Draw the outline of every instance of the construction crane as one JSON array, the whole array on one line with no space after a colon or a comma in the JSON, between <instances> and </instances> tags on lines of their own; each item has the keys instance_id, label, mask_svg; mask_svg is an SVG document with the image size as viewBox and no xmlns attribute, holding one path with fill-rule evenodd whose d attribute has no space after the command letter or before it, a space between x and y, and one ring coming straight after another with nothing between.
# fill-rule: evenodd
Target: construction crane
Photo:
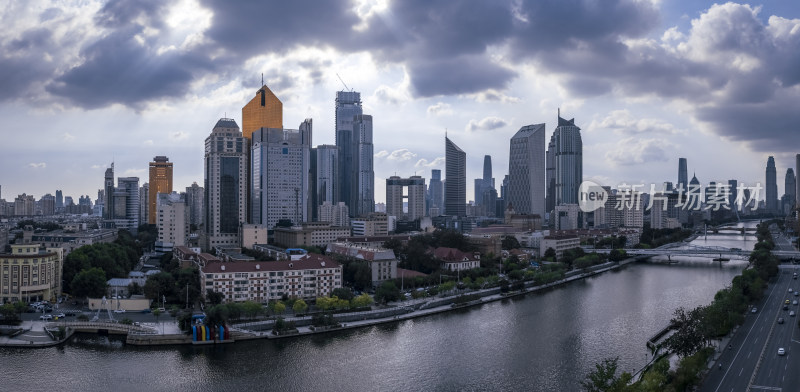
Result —
<instances>
[{"instance_id":1,"label":"construction crane","mask_svg":"<svg viewBox=\"0 0 800 392\"><path fill-rule=\"evenodd\" d=\"M340 81L344 86L346 91L350 91L352 92L353 90L349 88L337 72L336 75Z\"/></svg>"}]
</instances>

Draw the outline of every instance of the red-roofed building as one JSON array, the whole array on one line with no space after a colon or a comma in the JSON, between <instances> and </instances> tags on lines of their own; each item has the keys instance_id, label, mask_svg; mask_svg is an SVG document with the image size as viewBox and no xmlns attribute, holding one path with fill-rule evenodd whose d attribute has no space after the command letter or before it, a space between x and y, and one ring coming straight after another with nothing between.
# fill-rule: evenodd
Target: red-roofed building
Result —
<instances>
[{"instance_id":1,"label":"red-roofed building","mask_svg":"<svg viewBox=\"0 0 800 392\"><path fill-rule=\"evenodd\" d=\"M480 267L480 253L466 253L454 248L442 247L434 249L433 253L434 257L441 262L442 269L453 271L466 270Z\"/></svg>"},{"instance_id":2,"label":"red-roofed building","mask_svg":"<svg viewBox=\"0 0 800 392\"><path fill-rule=\"evenodd\" d=\"M285 295L291 298L313 299L330 295L333 290L342 287L342 266L334 260L319 254L309 254L297 260L250 262L233 262L209 261L200 269L201 285L204 296L207 289L223 294L225 302L240 302L248 300L263 303L273 300L279 300Z\"/></svg>"}]
</instances>

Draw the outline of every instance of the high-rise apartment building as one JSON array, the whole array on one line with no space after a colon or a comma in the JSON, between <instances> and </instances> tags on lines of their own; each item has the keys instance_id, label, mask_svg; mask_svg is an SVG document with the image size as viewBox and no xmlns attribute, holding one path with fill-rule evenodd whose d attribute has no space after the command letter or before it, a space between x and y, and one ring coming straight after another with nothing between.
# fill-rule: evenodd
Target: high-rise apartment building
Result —
<instances>
[{"instance_id":1,"label":"high-rise apartment building","mask_svg":"<svg viewBox=\"0 0 800 392\"><path fill-rule=\"evenodd\" d=\"M49 193L41 197L40 202L41 210L41 214L47 216L54 215L56 210L55 208L56 200L54 196Z\"/></svg>"},{"instance_id":2,"label":"high-rise apartment building","mask_svg":"<svg viewBox=\"0 0 800 392\"><path fill-rule=\"evenodd\" d=\"M14 215L19 216L33 216L35 213L35 199L33 195L28 195L24 193L17 196L14 201Z\"/></svg>"},{"instance_id":3,"label":"high-rise apartment building","mask_svg":"<svg viewBox=\"0 0 800 392\"><path fill-rule=\"evenodd\" d=\"M157 198L157 193L172 193L173 189L173 163L168 161L168 157L164 156L156 156L149 164L149 179L148 208L148 224L155 224L157 212L156 210Z\"/></svg>"},{"instance_id":4,"label":"high-rise apartment building","mask_svg":"<svg viewBox=\"0 0 800 392\"><path fill-rule=\"evenodd\" d=\"M688 184L688 175L687 158L679 158L678 179L677 186L685 191L686 191Z\"/></svg>"},{"instance_id":5,"label":"high-rise apartment building","mask_svg":"<svg viewBox=\"0 0 800 392\"><path fill-rule=\"evenodd\" d=\"M341 202L334 204L329 201L323 201L318 210L318 220L321 222L329 222L333 226L344 227L350 225L349 209L345 203Z\"/></svg>"},{"instance_id":6,"label":"high-rise apartment building","mask_svg":"<svg viewBox=\"0 0 800 392\"><path fill-rule=\"evenodd\" d=\"M418 219L425 216L425 180L420 176L413 176L409 178L402 178L398 176L393 176L386 180L386 211L387 215L397 217L398 220L411 221ZM403 208L405 203L408 208Z\"/></svg>"},{"instance_id":7,"label":"high-rise apartment building","mask_svg":"<svg viewBox=\"0 0 800 392\"><path fill-rule=\"evenodd\" d=\"M456 216L461 217L466 216L466 153L448 138L446 136L445 141L446 152L445 150L445 171L446 181L445 186L444 205L445 209L444 213L449 216Z\"/></svg>"},{"instance_id":8,"label":"high-rise apartment building","mask_svg":"<svg viewBox=\"0 0 800 392\"><path fill-rule=\"evenodd\" d=\"M552 195L554 206L565 204L577 204L579 188L582 181L582 141L579 127L575 126L574 118L567 120L561 117L559 111L558 120L558 126L551 137L547 154L550 161L548 167L552 167L552 181L547 185L553 188L548 190L548 194Z\"/></svg>"},{"instance_id":9,"label":"high-rise apartment building","mask_svg":"<svg viewBox=\"0 0 800 392\"><path fill-rule=\"evenodd\" d=\"M139 177L120 177L117 179L118 185L114 192L114 226L119 229L125 229L136 235L140 223L140 212L141 208L139 200Z\"/></svg>"},{"instance_id":10,"label":"high-rise apartment building","mask_svg":"<svg viewBox=\"0 0 800 392\"><path fill-rule=\"evenodd\" d=\"M251 213L250 222L272 229L280 220L289 220L295 224L299 224L308 220L310 151L312 133L310 124L297 130L269 128L262 128L252 132L251 163Z\"/></svg>"},{"instance_id":11,"label":"high-rise apartment building","mask_svg":"<svg viewBox=\"0 0 800 392\"><path fill-rule=\"evenodd\" d=\"M537 214L544 218L545 210L545 137L545 123L524 126L510 139L509 166L509 176L508 187L503 196L507 206L510 203L516 213Z\"/></svg>"},{"instance_id":12,"label":"high-rise apartment building","mask_svg":"<svg viewBox=\"0 0 800 392\"><path fill-rule=\"evenodd\" d=\"M154 206L150 206L150 188L149 183L145 183L140 187L139 194L139 201L140 207L139 218L140 222L147 223L149 219L149 213Z\"/></svg>"},{"instance_id":13,"label":"high-rise apartment building","mask_svg":"<svg viewBox=\"0 0 800 392\"><path fill-rule=\"evenodd\" d=\"M776 168L774 158L773 156L769 156L767 161L766 172L765 201L765 205L767 212L774 213L778 211L778 196L776 174Z\"/></svg>"},{"instance_id":14,"label":"high-rise apartment building","mask_svg":"<svg viewBox=\"0 0 800 392\"><path fill-rule=\"evenodd\" d=\"M202 247L206 250L218 245L231 245L235 246L239 244L238 232L240 224L245 222L247 214L246 203L247 156L246 152L249 148L249 139L243 137L234 119L223 118L218 121L205 141L204 184L205 195L204 200L205 211Z\"/></svg>"},{"instance_id":15,"label":"high-rise apartment building","mask_svg":"<svg viewBox=\"0 0 800 392\"><path fill-rule=\"evenodd\" d=\"M189 211L189 224L194 225L201 225L203 222L204 188L199 186L196 182L193 182L191 186L186 188L186 204Z\"/></svg>"},{"instance_id":16,"label":"high-rise apartment building","mask_svg":"<svg viewBox=\"0 0 800 392\"><path fill-rule=\"evenodd\" d=\"M163 246L173 247L180 246L187 246L190 232L189 227L189 210L184 196L175 192L171 193L158 193L156 207L157 213L158 241L162 242Z\"/></svg>"}]
</instances>

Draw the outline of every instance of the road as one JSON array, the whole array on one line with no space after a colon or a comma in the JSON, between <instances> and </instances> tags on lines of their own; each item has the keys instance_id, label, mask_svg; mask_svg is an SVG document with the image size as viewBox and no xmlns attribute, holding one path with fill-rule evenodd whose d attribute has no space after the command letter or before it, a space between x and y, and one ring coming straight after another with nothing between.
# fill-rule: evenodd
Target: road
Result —
<instances>
[{"instance_id":1,"label":"road","mask_svg":"<svg viewBox=\"0 0 800 392\"><path fill-rule=\"evenodd\" d=\"M790 304L787 310L783 310L784 301L799 299L787 290L800 289L800 280L793 279L792 272L800 272L800 268L793 266L783 265L775 283L769 285L766 297L757 305L758 313L748 313L745 321L731 340L731 349L727 349L716 362L722 364L722 369L712 368L700 390L711 392L752 390L753 391L796 391L800 386L800 374L795 370L800 368L800 330L797 323L797 317L789 317L789 311L798 312L800 307ZM778 348L783 348L787 351L785 356L778 355ZM776 323L779 317L785 318L785 323L781 324Z\"/></svg>"}]
</instances>

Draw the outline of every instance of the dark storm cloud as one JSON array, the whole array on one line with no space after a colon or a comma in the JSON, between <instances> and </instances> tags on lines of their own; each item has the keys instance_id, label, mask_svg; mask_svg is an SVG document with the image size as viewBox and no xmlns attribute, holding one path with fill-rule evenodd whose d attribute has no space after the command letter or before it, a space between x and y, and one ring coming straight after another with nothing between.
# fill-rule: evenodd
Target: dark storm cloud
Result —
<instances>
[{"instance_id":1,"label":"dark storm cloud","mask_svg":"<svg viewBox=\"0 0 800 392\"><path fill-rule=\"evenodd\" d=\"M504 88L511 79L516 76L516 72L492 63L482 56L462 56L454 58L446 58L426 61L422 60L410 63L408 70L411 75L412 89L416 96L427 97L441 95L452 95L469 93L494 88Z\"/></svg>"},{"instance_id":2,"label":"dark storm cloud","mask_svg":"<svg viewBox=\"0 0 800 392\"><path fill-rule=\"evenodd\" d=\"M196 75L211 69L211 65L207 59L196 54L171 51L159 54L153 48L139 42L134 36L142 31L142 26L133 26L115 32L81 50L81 57L85 59L83 63L67 71L46 87L48 91L69 100L72 104L86 108L99 108L115 103L138 107L152 99L184 96Z\"/></svg>"},{"instance_id":3,"label":"dark storm cloud","mask_svg":"<svg viewBox=\"0 0 800 392\"><path fill-rule=\"evenodd\" d=\"M159 28L163 26L164 7L170 3L160 0L139 0L135 1L123 0L109 0L103 7L94 18L98 25L106 27L117 28L131 24L141 17L145 18L149 24L153 27Z\"/></svg>"},{"instance_id":4,"label":"dark storm cloud","mask_svg":"<svg viewBox=\"0 0 800 392\"><path fill-rule=\"evenodd\" d=\"M699 120L707 122L717 134L724 136L736 141L748 142L756 151L779 152L796 152L800 143L800 113L797 109L797 100L796 96L793 100L777 99L769 103L753 104L737 104L714 107L705 107L697 110L696 115Z\"/></svg>"}]
</instances>

